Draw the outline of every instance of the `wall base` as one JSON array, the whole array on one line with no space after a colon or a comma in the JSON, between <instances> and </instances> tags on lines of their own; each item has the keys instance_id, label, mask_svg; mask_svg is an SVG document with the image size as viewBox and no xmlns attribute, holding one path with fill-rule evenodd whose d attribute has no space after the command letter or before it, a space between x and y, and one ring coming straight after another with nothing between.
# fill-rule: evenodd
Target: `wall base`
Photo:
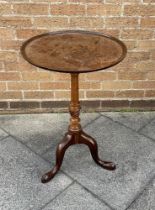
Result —
<instances>
[{"instance_id":1,"label":"wall base","mask_svg":"<svg viewBox=\"0 0 155 210\"><path fill-rule=\"evenodd\" d=\"M81 111L86 112L91 112L112 111L148 111L150 110L155 111L155 100L130 100L132 101L126 100L98 100L96 101L81 101ZM6 114L25 113L37 113L58 112L68 112L69 101L19 101L13 102L0 102L0 114Z\"/></svg>"}]
</instances>

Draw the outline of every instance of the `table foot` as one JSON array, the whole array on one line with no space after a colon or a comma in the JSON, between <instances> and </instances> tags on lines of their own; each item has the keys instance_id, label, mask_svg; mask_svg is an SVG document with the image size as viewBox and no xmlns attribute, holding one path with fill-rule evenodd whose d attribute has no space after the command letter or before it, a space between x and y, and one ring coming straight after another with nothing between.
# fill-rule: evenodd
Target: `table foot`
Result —
<instances>
[{"instance_id":1,"label":"table foot","mask_svg":"<svg viewBox=\"0 0 155 210\"><path fill-rule=\"evenodd\" d=\"M60 169L56 166L52 169L53 170L48 172L42 176L41 181L42 183L46 183L50 181L56 174L59 170Z\"/></svg>"},{"instance_id":2,"label":"table foot","mask_svg":"<svg viewBox=\"0 0 155 210\"><path fill-rule=\"evenodd\" d=\"M98 155L98 146L96 140L94 139L93 138L82 131L80 141L80 143L85 144L89 147L93 160L100 166L107 170L114 170L116 169L116 165L112 162L106 161L101 160Z\"/></svg>"}]
</instances>

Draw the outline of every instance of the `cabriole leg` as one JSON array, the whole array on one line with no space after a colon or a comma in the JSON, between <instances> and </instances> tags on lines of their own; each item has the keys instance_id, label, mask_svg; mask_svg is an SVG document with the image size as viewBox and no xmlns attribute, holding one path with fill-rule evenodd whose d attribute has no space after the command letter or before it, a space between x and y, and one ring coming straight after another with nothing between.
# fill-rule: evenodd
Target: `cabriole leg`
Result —
<instances>
[{"instance_id":1,"label":"cabriole leg","mask_svg":"<svg viewBox=\"0 0 155 210\"><path fill-rule=\"evenodd\" d=\"M97 142L93 138L82 131L80 141L80 143L85 144L89 147L92 157L96 163L105 169L110 170L115 170L116 168L115 164L111 162L101 160L98 155L98 147Z\"/></svg>"}]
</instances>

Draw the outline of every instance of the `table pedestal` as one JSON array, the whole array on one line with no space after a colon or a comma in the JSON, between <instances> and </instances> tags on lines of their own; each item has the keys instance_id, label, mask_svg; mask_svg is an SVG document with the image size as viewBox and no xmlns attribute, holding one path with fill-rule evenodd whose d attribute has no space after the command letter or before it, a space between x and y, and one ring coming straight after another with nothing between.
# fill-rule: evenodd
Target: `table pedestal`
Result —
<instances>
[{"instance_id":1,"label":"table pedestal","mask_svg":"<svg viewBox=\"0 0 155 210\"><path fill-rule=\"evenodd\" d=\"M79 91L78 80L78 73L71 73L71 100L69 110L71 115L70 124L68 130L68 131L65 135L62 141L58 144L56 152L56 163L53 169L42 176L42 180L41 178L42 183L45 183L51 180L59 170L62 164L65 152L70 145L77 144L85 144L89 147L92 157L97 164L105 169L110 170L115 170L116 167L114 163L101 160L98 155L98 147L96 141L90 136L85 133L82 129L80 124L80 120L79 116L80 112Z\"/></svg>"}]
</instances>

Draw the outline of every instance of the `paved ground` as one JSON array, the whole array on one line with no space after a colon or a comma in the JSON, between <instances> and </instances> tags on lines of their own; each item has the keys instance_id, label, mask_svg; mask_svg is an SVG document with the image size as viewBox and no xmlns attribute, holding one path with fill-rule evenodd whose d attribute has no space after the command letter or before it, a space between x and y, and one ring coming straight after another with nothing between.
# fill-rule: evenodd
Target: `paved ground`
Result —
<instances>
[{"instance_id":1,"label":"paved ground","mask_svg":"<svg viewBox=\"0 0 155 210\"><path fill-rule=\"evenodd\" d=\"M40 179L41 175L49 170L54 165L55 151L56 145L62 138L68 126L68 122L69 118L68 114L44 114L10 115L4 115L0 116L0 210L96 210L155 210L155 112L125 113L112 113L99 113L81 114L81 120L86 132L93 136L98 141L100 157L106 160L111 160L117 163L117 170L112 172L102 169L93 162L88 149L85 145L75 145L69 148L66 153L61 171L52 181L46 184L41 184Z\"/></svg>"}]
</instances>

